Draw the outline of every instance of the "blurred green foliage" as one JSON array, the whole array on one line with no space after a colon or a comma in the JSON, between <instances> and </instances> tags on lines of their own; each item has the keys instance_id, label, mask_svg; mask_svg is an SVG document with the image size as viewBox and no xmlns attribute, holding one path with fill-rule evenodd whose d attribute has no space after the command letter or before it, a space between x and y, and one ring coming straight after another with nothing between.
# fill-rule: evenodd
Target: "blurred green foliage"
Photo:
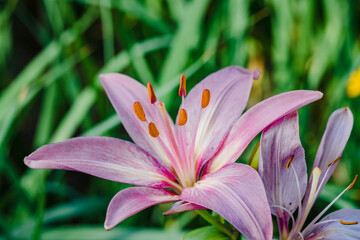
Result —
<instances>
[{"instance_id":1,"label":"blurred green foliage","mask_svg":"<svg viewBox=\"0 0 360 240\"><path fill-rule=\"evenodd\" d=\"M255 82L249 102L250 106L269 96L285 91L299 89L315 89L324 92L324 99L300 110L301 139L305 148L309 165L311 165L330 113L339 107L349 106L355 117L354 129L339 166L316 206L319 210L342 190L360 169L360 97L350 98L346 95L346 87L350 73L360 67L360 2L349 0L324 0L320 1L304 0L227 0L221 1L195 0L0 0L0 226L0 239L58 239L121 239L180 239L186 231L207 225L205 221L190 212L164 218L161 213L167 206L153 207L131 217L109 232L102 229L107 204L115 193L126 186L78 173L59 171L45 171L28 169L23 163L23 158L38 147L48 143L61 141L74 136L103 135L129 139L105 94L97 77L102 72L123 72L144 83L151 81L159 98L165 100L169 112L175 117L181 99L175 94L182 72L187 75L189 89L208 74L228 65L240 65L253 69L258 66L262 73L261 78ZM358 207L360 202L359 184L344 196L333 208ZM247 162L256 140L239 160ZM198 231L186 237L197 236Z\"/></svg>"}]
</instances>

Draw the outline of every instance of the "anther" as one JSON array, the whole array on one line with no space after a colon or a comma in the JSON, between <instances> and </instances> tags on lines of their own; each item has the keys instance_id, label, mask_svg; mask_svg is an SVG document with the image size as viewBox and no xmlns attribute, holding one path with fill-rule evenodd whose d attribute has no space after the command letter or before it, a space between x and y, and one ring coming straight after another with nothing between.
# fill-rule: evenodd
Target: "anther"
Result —
<instances>
[{"instance_id":1,"label":"anther","mask_svg":"<svg viewBox=\"0 0 360 240\"><path fill-rule=\"evenodd\" d=\"M150 135L155 138L159 136L159 132L156 126L153 122L150 122L148 126L149 132Z\"/></svg>"},{"instance_id":2,"label":"anther","mask_svg":"<svg viewBox=\"0 0 360 240\"><path fill-rule=\"evenodd\" d=\"M210 91L208 89L204 89L202 93L202 97L201 104L202 108L206 108L208 105L210 101Z\"/></svg>"},{"instance_id":3,"label":"anther","mask_svg":"<svg viewBox=\"0 0 360 240\"><path fill-rule=\"evenodd\" d=\"M157 100L152 84L148 82L147 85L148 94L149 98L151 104L155 103Z\"/></svg>"},{"instance_id":4,"label":"anther","mask_svg":"<svg viewBox=\"0 0 360 240\"><path fill-rule=\"evenodd\" d=\"M336 163L341 159L341 156L339 157L333 161L328 164L328 168L335 164Z\"/></svg>"},{"instance_id":5,"label":"anther","mask_svg":"<svg viewBox=\"0 0 360 240\"><path fill-rule=\"evenodd\" d=\"M184 74L182 74L181 77L179 89L179 96L181 97L185 97L186 95L186 78Z\"/></svg>"},{"instance_id":6,"label":"anther","mask_svg":"<svg viewBox=\"0 0 360 240\"><path fill-rule=\"evenodd\" d=\"M347 191L351 190L353 187L356 181L357 181L358 176L357 174L354 178L354 179L350 185L348 186Z\"/></svg>"},{"instance_id":7,"label":"anther","mask_svg":"<svg viewBox=\"0 0 360 240\"><path fill-rule=\"evenodd\" d=\"M142 121L146 121L146 118L145 113L140 102L134 102L134 106L133 104L134 111L137 117Z\"/></svg>"},{"instance_id":8,"label":"anther","mask_svg":"<svg viewBox=\"0 0 360 240\"><path fill-rule=\"evenodd\" d=\"M290 164L292 161L294 157L294 155L292 155L288 161L286 165L286 169L288 169L290 165Z\"/></svg>"},{"instance_id":9,"label":"anther","mask_svg":"<svg viewBox=\"0 0 360 240\"><path fill-rule=\"evenodd\" d=\"M181 110L180 108L178 120L178 125L182 126L186 124L187 120L187 114L186 110L182 108Z\"/></svg>"},{"instance_id":10,"label":"anther","mask_svg":"<svg viewBox=\"0 0 360 240\"><path fill-rule=\"evenodd\" d=\"M354 225L358 224L358 221L348 222L341 220L339 220L340 223L344 225Z\"/></svg>"}]
</instances>

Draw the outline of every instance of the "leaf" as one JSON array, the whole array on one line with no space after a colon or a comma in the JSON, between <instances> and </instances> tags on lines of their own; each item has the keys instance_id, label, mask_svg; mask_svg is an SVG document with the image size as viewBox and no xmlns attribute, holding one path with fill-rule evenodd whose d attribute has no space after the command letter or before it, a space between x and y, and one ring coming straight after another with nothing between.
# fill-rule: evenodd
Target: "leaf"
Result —
<instances>
[{"instance_id":1,"label":"leaf","mask_svg":"<svg viewBox=\"0 0 360 240\"><path fill-rule=\"evenodd\" d=\"M183 240L226 240L230 239L230 238L213 226L207 226L197 229L193 230L189 232L184 235Z\"/></svg>"},{"instance_id":2,"label":"leaf","mask_svg":"<svg viewBox=\"0 0 360 240\"><path fill-rule=\"evenodd\" d=\"M259 161L259 157L260 147L259 149L260 144L260 140L257 141L259 142L257 142L255 147L254 148L252 153L251 154L249 161L249 165L255 169L256 170L258 170Z\"/></svg>"},{"instance_id":3,"label":"leaf","mask_svg":"<svg viewBox=\"0 0 360 240\"><path fill-rule=\"evenodd\" d=\"M43 234L41 239L45 240L48 239L58 239L61 235L61 239L65 240L69 239L70 240L74 239L81 240L95 240L99 239L106 240L110 239L135 240L166 240L170 239L179 240L181 239L182 233L178 231L165 231L162 229L136 228L125 228L117 227L110 231L105 231L103 226L97 226L82 225L75 227L66 227L56 228L45 230Z\"/></svg>"}]
</instances>

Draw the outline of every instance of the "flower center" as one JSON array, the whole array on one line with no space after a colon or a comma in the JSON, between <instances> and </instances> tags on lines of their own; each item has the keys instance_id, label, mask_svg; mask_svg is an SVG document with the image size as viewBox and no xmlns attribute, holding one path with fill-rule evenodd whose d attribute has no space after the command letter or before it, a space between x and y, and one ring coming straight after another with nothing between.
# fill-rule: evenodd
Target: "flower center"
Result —
<instances>
[{"instance_id":1,"label":"flower center","mask_svg":"<svg viewBox=\"0 0 360 240\"><path fill-rule=\"evenodd\" d=\"M146 114L140 102L136 101L133 105L134 112L139 120L147 123L149 135L155 139L156 139L156 144L160 145L161 152L160 155L163 156L171 169L176 175L178 183L183 187L193 186L197 179L195 168L195 157L191 157L192 155L189 149L187 137L186 124L188 121L188 114L184 107L184 99L187 95L186 86L186 78L183 73L181 76L178 94L182 99L182 103L178 115L177 123L180 127L175 136L175 134L163 102L158 102L157 106L160 111L161 123L160 128L157 127L155 119L148 119L149 115ZM201 109L205 109L210 103L210 89L204 89L202 93L201 102ZM147 88L148 96L151 104L155 104L157 100L154 89L151 83L147 83Z\"/></svg>"}]
</instances>

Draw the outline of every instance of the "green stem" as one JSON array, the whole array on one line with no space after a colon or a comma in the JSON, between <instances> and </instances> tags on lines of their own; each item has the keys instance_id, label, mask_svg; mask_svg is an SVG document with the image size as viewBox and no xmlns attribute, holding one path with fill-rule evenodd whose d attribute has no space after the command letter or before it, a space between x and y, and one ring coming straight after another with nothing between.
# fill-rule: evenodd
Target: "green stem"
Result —
<instances>
[{"instance_id":1,"label":"green stem","mask_svg":"<svg viewBox=\"0 0 360 240\"><path fill-rule=\"evenodd\" d=\"M42 171L41 181L38 186L39 190L38 195L38 202L36 215L35 226L34 226L31 239L39 239L41 238L42 228L43 219L45 210L46 194L46 180L47 176L50 171L48 170L42 170L43 172Z\"/></svg>"},{"instance_id":2,"label":"green stem","mask_svg":"<svg viewBox=\"0 0 360 240\"><path fill-rule=\"evenodd\" d=\"M225 225L220 222L206 210L196 210L197 213L208 222L218 229L219 230L229 236L232 240L236 240L236 238L237 236L233 234L231 230L226 227Z\"/></svg>"}]
</instances>

